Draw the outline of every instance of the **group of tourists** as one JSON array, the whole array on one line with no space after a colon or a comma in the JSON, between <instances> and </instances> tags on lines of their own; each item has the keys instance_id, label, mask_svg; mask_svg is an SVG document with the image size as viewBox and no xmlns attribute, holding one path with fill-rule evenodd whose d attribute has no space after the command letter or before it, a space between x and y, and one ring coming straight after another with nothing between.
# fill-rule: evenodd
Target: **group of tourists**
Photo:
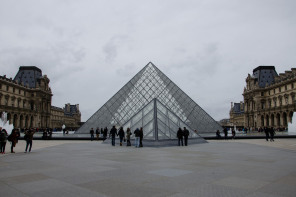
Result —
<instances>
[{"instance_id":1,"label":"group of tourists","mask_svg":"<svg viewBox=\"0 0 296 197\"><path fill-rule=\"evenodd\" d=\"M107 127L103 128L105 129L101 128L102 129L98 128L97 128L95 132L93 128L91 128L90 133L91 137L91 141L92 141L95 139L94 135L95 137L95 133L96 135L96 140L100 140L98 139L103 138L104 141L107 137L108 132L108 128Z\"/></svg>"},{"instance_id":2,"label":"group of tourists","mask_svg":"<svg viewBox=\"0 0 296 197\"><path fill-rule=\"evenodd\" d=\"M124 141L125 143L126 141L126 146L131 146L131 137L133 134L135 138L134 145L136 148L143 147L143 128L136 128L134 132L132 132L130 128L127 128L126 133L123 128L124 127L120 127L118 130L114 125L110 130L109 134L109 138L111 138L111 142L112 146L115 146L115 142L116 136L118 136L120 141L120 146L122 146ZM178 144L179 146L183 145L183 140L184 138L184 143L186 147L188 144L188 137L190 133L186 128L185 126L184 129L179 128L177 132ZM91 128L90 133L91 137L91 141L93 141L95 137L95 133L98 141L100 137L102 137L104 141L106 139L108 135L108 130L106 126L105 128L100 130L99 128L96 129L96 133L93 128Z\"/></svg>"},{"instance_id":3,"label":"group of tourists","mask_svg":"<svg viewBox=\"0 0 296 197\"><path fill-rule=\"evenodd\" d=\"M265 137L266 141L274 141L275 129L272 127L267 127L261 128L261 126L258 130L258 132L263 132L265 133ZM224 134L224 139L228 139L228 132L226 126L223 130ZM217 130L216 132L216 136L218 139L222 139L221 134L219 130ZM231 131L232 135L232 139L235 139L236 133L234 129L232 127Z\"/></svg>"},{"instance_id":4,"label":"group of tourists","mask_svg":"<svg viewBox=\"0 0 296 197\"><path fill-rule=\"evenodd\" d=\"M135 147L143 147L143 141L142 143L143 137L143 129L141 126L140 130L138 127L132 134L132 132L129 127L128 129L127 127L126 133L123 128L124 127L120 127L118 130L115 126L113 126L110 131L109 134L109 138L111 138L111 142L112 146L115 146L115 140L116 136L118 136L120 141L120 146L122 146L124 141L125 143L126 141L126 146L131 146L131 137L134 133L135 137L135 144L134 142ZM96 134L96 137L98 141L100 137L104 139L103 140L107 139L108 133L108 129L106 126L104 129L100 128L102 129L97 128L95 133L94 128L91 128L90 133L91 137L91 141L95 140L94 139L94 134Z\"/></svg>"},{"instance_id":5,"label":"group of tourists","mask_svg":"<svg viewBox=\"0 0 296 197\"><path fill-rule=\"evenodd\" d=\"M182 146L181 145L183 146L183 137L184 139L185 146L189 145L188 144L189 129L188 131L185 126L183 130L180 128L178 129L177 134L178 142L178 146Z\"/></svg>"},{"instance_id":6,"label":"group of tourists","mask_svg":"<svg viewBox=\"0 0 296 197\"><path fill-rule=\"evenodd\" d=\"M9 141L11 144L11 153L15 153L14 150L13 150L16 145L17 144L20 137L20 133L19 129L13 129L11 133L11 134L8 135L8 132L0 127L0 144L1 154L5 154L5 150L7 141ZM25 154L28 150L29 147L29 152L31 152L32 146L33 136L35 132L33 129L26 129L24 133L24 138L26 141L26 143Z\"/></svg>"},{"instance_id":7,"label":"group of tourists","mask_svg":"<svg viewBox=\"0 0 296 197\"><path fill-rule=\"evenodd\" d=\"M265 127L261 130L264 131L266 139L266 141L272 141L270 142L274 141L274 139L275 131L273 127Z\"/></svg>"}]
</instances>

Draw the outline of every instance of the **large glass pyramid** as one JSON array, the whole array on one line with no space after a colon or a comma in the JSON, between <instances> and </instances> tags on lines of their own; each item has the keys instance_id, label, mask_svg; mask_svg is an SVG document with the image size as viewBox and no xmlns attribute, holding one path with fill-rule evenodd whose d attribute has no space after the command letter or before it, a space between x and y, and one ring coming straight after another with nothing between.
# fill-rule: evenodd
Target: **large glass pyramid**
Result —
<instances>
[{"instance_id":1,"label":"large glass pyramid","mask_svg":"<svg viewBox=\"0 0 296 197\"><path fill-rule=\"evenodd\" d=\"M197 104L151 62L150 62L140 71L95 113L75 132L78 133L89 133L90 128L101 128L108 127L109 129L114 125L117 127L123 126L128 127L128 124L132 124L129 127L135 128L137 125L134 124L135 119L141 110L142 110L145 115L150 115L154 114L154 110L149 110L149 104L151 108L157 107L157 115L161 116L170 117L170 114L173 114L172 119L167 119L167 122L160 118L163 121L157 125L157 127L149 125L149 117L151 116L143 116L138 118L148 123L148 124L142 124L146 138L161 139L170 138L170 136L177 132L177 127L185 125L191 131L196 129L199 134L210 133L214 133L217 129L222 130L222 127ZM174 122L174 117L179 120L179 125L175 124L176 127L171 128L169 122L170 121ZM166 109L168 114L165 114L165 110L161 110L161 106ZM157 138L152 135L158 134ZM153 103L153 99L157 99ZM153 129L147 129L153 127ZM151 133L147 133L149 130Z\"/></svg>"}]
</instances>

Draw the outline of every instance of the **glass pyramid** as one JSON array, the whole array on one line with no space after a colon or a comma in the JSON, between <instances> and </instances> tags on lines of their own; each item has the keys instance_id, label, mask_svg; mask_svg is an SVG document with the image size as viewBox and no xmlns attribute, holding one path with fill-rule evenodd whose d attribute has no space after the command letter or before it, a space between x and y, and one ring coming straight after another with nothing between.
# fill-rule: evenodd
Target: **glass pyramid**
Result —
<instances>
[{"instance_id":1,"label":"glass pyramid","mask_svg":"<svg viewBox=\"0 0 296 197\"><path fill-rule=\"evenodd\" d=\"M128 121L123 125L125 132L128 127L133 131L137 129L143 127L144 139L151 140L158 140L177 139L177 133L178 129L186 127L190 132L189 138L200 138L200 136L196 133L178 117L171 111L156 99L154 99L149 103L137 113Z\"/></svg>"},{"instance_id":2,"label":"glass pyramid","mask_svg":"<svg viewBox=\"0 0 296 197\"><path fill-rule=\"evenodd\" d=\"M137 115L141 110L145 112L143 118L139 116L139 120L148 121L150 116L144 116L147 115L151 115L155 112L148 107L157 106L157 115L161 116L170 117L170 114L174 114L175 118L179 120L181 126L183 124L187 125L188 130L197 130L199 134L210 133L215 133L217 129L222 130L222 127L197 104L151 62L150 62L140 71L126 84L95 113L75 132L78 133L89 133L90 128L102 128L107 127L110 129L114 124L118 129L118 127L129 124L129 121L133 122L137 120ZM162 118L157 118L163 121L155 127L144 124L143 126L160 130L158 134L157 138L151 137L156 134L150 134L146 133L148 138L159 139L170 137L173 132L177 132L177 130L169 130L169 123L164 121ZM157 105L153 104L153 99L157 99ZM161 110L161 106L169 112L166 115L165 110ZM174 122L174 118L172 115L172 118L166 120ZM136 125L131 122L131 126Z\"/></svg>"}]
</instances>

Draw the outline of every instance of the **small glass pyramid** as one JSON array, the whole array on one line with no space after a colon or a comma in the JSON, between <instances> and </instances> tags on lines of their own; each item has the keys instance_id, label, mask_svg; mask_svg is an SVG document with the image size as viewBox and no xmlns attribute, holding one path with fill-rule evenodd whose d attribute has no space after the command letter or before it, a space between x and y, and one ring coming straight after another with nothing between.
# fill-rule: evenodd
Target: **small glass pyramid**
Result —
<instances>
[{"instance_id":1,"label":"small glass pyramid","mask_svg":"<svg viewBox=\"0 0 296 197\"><path fill-rule=\"evenodd\" d=\"M196 133L178 117L171 111L156 99L154 99L149 103L137 113L128 121L123 125L125 132L128 127L133 131L137 129L143 127L144 139L151 140L158 140L177 139L177 133L178 129L186 127L190 132L189 138L199 138L200 136Z\"/></svg>"},{"instance_id":2,"label":"small glass pyramid","mask_svg":"<svg viewBox=\"0 0 296 197\"><path fill-rule=\"evenodd\" d=\"M193 130L197 130L198 134L211 133L215 133L217 129L222 130L222 127L197 104L174 83L153 64L150 62L140 71L97 111L75 132L78 133L89 133L90 128L102 128L107 127L110 129L114 124L117 128L123 125L125 128L130 127L134 128L138 127L140 119L144 131L145 139L170 139L176 136L177 128L185 126L194 137ZM157 106L157 126L153 125L154 113L153 107ZM152 101L155 99L156 105ZM159 133L156 137L155 133Z\"/></svg>"}]
</instances>

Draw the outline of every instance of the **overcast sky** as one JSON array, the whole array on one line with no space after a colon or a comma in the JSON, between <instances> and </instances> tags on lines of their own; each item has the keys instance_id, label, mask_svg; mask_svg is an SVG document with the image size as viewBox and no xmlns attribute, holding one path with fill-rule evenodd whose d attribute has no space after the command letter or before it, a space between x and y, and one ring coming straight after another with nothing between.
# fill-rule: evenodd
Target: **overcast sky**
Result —
<instances>
[{"instance_id":1,"label":"overcast sky","mask_svg":"<svg viewBox=\"0 0 296 197\"><path fill-rule=\"evenodd\" d=\"M82 115L82 121L86 121L95 112L141 69L151 61L208 113L217 120L229 117L230 103L243 101L242 95L248 73L252 73L253 69L261 65L274 65L279 74L296 66L296 0L290 0L154 0L145 1L141 0L41 0L28 0L24 1L8 0L0 0L0 74L14 78L20 66L37 66L48 76L53 94L52 105L63 108L65 103L79 104Z\"/></svg>"}]
</instances>

